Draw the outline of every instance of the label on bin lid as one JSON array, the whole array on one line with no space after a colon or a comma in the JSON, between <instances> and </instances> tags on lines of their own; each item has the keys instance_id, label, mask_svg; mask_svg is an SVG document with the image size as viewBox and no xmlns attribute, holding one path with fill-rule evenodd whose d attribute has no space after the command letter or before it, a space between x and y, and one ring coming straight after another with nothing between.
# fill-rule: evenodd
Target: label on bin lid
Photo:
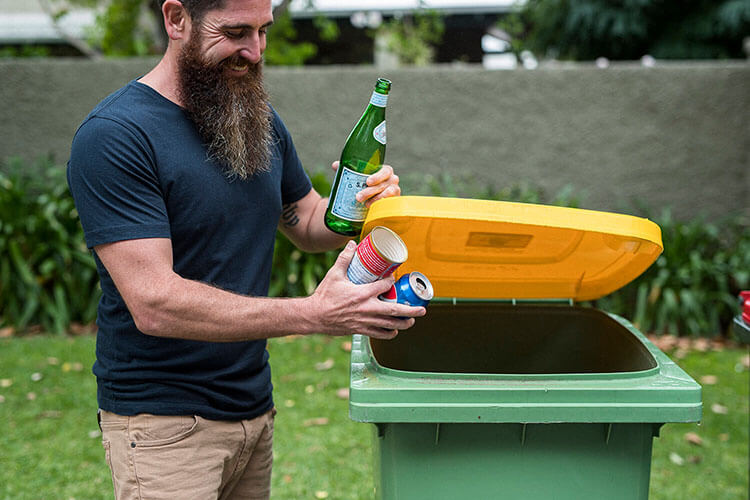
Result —
<instances>
[{"instance_id":1,"label":"label on bin lid","mask_svg":"<svg viewBox=\"0 0 750 500\"><path fill-rule=\"evenodd\" d=\"M379 200L371 206L361 234L365 235L376 225L386 226L400 235L409 249L409 259L398 269L398 275L418 271L426 275L433 285L436 297L490 299L572 299L577 301L592 300L606 295L628 284L646 270L657 258L663 249L660 228L647 219L626 215L579 209L523 203L467 199L411 196L401 196Z\"/></svg>"}]
</instances>

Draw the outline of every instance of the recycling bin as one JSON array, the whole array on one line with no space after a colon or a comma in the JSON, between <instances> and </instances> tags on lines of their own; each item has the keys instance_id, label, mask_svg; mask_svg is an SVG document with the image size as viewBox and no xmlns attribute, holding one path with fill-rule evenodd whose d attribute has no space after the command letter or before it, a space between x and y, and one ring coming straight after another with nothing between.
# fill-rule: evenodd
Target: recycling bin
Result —
<instances>
[{"instance_id":1,"label":"recycling bin","mask_svg":"<svg viewBox=\"0 0 750 500\"><path fill-rule=\"evenodd\" d=\"M362 234L379 224L398 232L409 248L409 259L399 269L400 274L419 270L431 280L437 298L415 325L388 342L354 335L351 357L350 418L372 424L376 498L383 499L648 499L652 442L665 422L699 422L702 410L701 387L624 318L579 304L610 293L638 277L662 251L660 228L646 219L586 210L494 201L404 196L379 201L372 206Z\"/></svg>"},{"instance_id":2,"label":"recycling bin","mask_svg":"<svg viewBox=\"0 0 750 500\"><path fill-rule=\"evenodd\" d=\"M740 293L739 298L741 312L733 318L733 331L737 339L744 344L750 344L750 290L745 290Z\"/></svg>"}]
</instances>

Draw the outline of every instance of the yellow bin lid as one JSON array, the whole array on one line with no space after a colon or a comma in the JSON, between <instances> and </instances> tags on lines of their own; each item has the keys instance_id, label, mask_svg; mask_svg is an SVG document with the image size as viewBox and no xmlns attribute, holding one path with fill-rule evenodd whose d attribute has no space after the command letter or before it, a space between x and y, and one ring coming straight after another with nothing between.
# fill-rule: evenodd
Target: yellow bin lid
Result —
<instances>
[{"instance_id":1,"label":"yellow bin lid","mask_svg":"<svg viewBox=\"0 0 750 500\"><path fill-rule=\"evenodd\" d=\"M436 297L490 299L556 299L591 300L607 295L634 280L655 261L663 249L660 227L649 220L632 216L579 209L522 203L438 197L404 196L382 199L371 206L361 234L366 235L375 226L384 225L399 234L408 247L409 259L397 269L398 276L416 270L426 275L433 284Z\"/></svg>"}]
</instances>

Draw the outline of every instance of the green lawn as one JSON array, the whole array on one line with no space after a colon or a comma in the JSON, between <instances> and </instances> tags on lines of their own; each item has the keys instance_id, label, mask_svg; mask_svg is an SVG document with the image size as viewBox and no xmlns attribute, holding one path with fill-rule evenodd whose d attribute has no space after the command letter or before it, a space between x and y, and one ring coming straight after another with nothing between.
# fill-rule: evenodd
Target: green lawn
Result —
<instances>
[{"instance_id":1,"label":"green lawn","mask_svg":"<svg viewBox=\"0 0 750 500\"><path fill-rule=\"evenodd\" d=\"M90 370L94 354L94 338L89 336L70 338L41 336L0 340L0 499L112 499L109 471L104 463L96 421L95 382ZM349 421L347 401L339 391L348 386L348 354L342 347L344 340L321 337L273 340L270 349L277 408L275 459L272 498L293 500L323 498L349 500L372 498L370 426ZM748 485L748 369L742 364L745 349L691 353L678 363L698 381L704 381L704 416L702 424L667 424L662 428L661 437L655 440L652 463L651 500L683 499L738 500L746 498ZM697 434L702 444L691 444L685 437L686 432Z\"/></svg>"}]
</instances>

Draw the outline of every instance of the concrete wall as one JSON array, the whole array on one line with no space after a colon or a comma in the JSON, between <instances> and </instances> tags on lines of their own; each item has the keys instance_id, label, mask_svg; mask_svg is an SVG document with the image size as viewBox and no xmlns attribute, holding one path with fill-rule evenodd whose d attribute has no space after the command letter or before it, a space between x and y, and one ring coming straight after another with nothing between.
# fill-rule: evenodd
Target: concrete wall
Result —
<instances>
[{"instance_id":1,"label":"concrete wall","mask_svg":"<svg viewBox=\"0 0 750 500\"><path fill-rule=\"evenodd\" d=\"M669 206L679 218L705 214L711 217L747 210L750 193L750 64L740 62L659 66L652 68L624 65L601 69L583 66L561 69L487 71L480 68L447 66L381 71L369 67L272 68L265 71L273 103L291 131L302 160L310 171L329 167L366 104L377 75L392 78L393 88L388 107L388 160L401 175L405 193L418 189L425 176L443 173L500 188L524 181L553 194L570 184L587 208L638 213L631 203L636 198L656 210ZM111 60L102 63L56 59L0 63L0 160L16 154L31 159L50 152L60 164L66 161L71 138L79 122L102 97L151 68L154 59Z\"/></svg>"}]
</instances>

